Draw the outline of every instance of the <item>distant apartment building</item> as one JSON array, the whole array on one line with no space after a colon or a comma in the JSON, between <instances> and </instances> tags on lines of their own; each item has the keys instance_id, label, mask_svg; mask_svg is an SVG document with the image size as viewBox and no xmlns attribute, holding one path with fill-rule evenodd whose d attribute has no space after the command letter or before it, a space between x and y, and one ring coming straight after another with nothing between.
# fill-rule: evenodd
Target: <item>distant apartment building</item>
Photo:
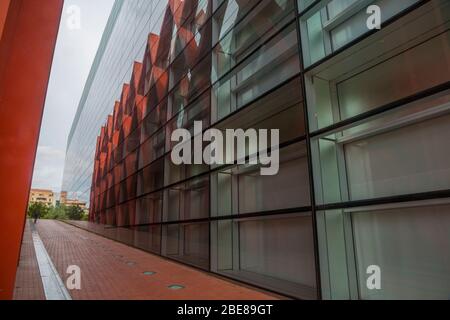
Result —
<instances>
[{"instance_id":1,"label":"distant apartment building","mask_svg":"<svg viewBox=\"0 0 450 320\"><path fill-rule=\"evenodd\" d=\"M80 208L84 210L87 210L87 205L86 203L79 200L68 199L65 203L60 203L62 204L69 207L71 206L75 206Z\"/></svg>"},{"instance_id":2,"label":"distant apartment building","mask_svg":"<svg viewBox=\"0 0 450 320\"><path fill-rule=\"evenodd\" d=\"M70 199L68 198L68 194L66 191L62 191L60 195L60 199L59 202L61 205L68 206L75 206L79 207L84 210L87 210L87 203L83 201L81 201L77 199Z\"/></svg>"},{"instance_id":3,"label":"distant apartment building","mask_svg":"<svg viewBox=\"0 0 450 320\"><path fill-rule=\"evenodd\" d=\"M90 221L97 232L152 253L226 277L299 299L447 299L450 295L450 150L447 146L450 139L450 0L170 0L166 1L116 1L83 95L68 143L63 189L73 198L90 201ZM194 132L194 121L201 121L205 129L280 129L280 170L276 176L260 176L260 165L175 165L171 160L171 135L177 128ZM377 7L382 29L372 28ZM378 277L380 286L370 282Z\"/></svg>"},{"instance_id":4,"label":"distant apartment building","mask_svg":"<svg viewBox=\"0 0 450 320\"><path fill-rule=\"evenodd\" d=\"M56 203L56 199L55 194L52 190L38 189L32 189L30 192L30 197L29 202L32 203L39 203L44 204L48 206L54 206Z\"/></svg>"},{"instance_id":5,"label":"distant apartment building","mask_svg":"<svg viewBox=\"0 0 450 320\"><path fill-rule=\"evenodd\" d=\"M62 204L66 203L67 199L67 193L66 191L62 191L60 194L59 203Z\"/></svg>"}]
</instances>

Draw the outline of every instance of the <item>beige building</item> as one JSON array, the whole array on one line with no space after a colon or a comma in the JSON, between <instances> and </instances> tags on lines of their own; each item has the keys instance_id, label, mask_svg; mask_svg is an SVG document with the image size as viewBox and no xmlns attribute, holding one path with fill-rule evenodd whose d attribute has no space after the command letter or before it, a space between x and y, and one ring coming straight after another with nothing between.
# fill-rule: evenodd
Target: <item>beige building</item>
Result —
<instances>
[{"instance_id":1,"label":"beige building","mask_svg":"<svg viewBox=\"0 0 450 320\"><path fill-rule=\"evenodd\" d=\"M72 199L68 199L67 194L67 192L63 191L60 196L60 203L61 205L70 206L77 206L85 210L87 209L87 204L78 200Z\"/></svg>"},{"instance_id":2,"label":"beige building","mask_svg":"<svg viewBox=\"0 0 450 320\"><path fill-rule=\"evenodd\" d=\"M81 208L81 209L85 210L87 209L86 204L85 202L82 202L78 200L68 199L63 203L62 202L60 203L66 206L76 206Z\"/></svg>"},{"instance_id":3,"label":"beige building","mask_svg":"<svg viewBox=\"0 0 450 320\"><path fill-rule=\"evenodd\" d=\"M41 203L50 206L54 206L55 204L55 196L54 192L50 190L38 189L32 189L30 193L30 198L29 202L32 203Z\"/></svg>"},{"instance_id":4,"label":"beige building","mask_svg":"<svg viewBox=\"0 0 450 320\"><path fill-rule=\"evenodd\" d=\"M66 191L62 191L60 194L60 204L65 204L67 201L67 193Z\"/></svg>"}]
</instances>

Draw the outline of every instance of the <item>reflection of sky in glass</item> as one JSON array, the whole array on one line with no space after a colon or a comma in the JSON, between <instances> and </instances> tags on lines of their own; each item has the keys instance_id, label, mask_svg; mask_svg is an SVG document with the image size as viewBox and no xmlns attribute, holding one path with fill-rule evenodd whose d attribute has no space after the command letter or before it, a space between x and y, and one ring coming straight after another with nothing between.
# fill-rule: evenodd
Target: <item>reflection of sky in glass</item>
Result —
<instances>
[{"instance_id":1,"label":"reflection of sky in glass","mask_svg":"<svg viewBox=\"0 0 450 320\"><path fill-rule=\"evenodd\" d=\"M225 14L223 26L225 26L221 29L220 38L222 38L226 33L229 29L229 27L225 27L234 25L235 22L239 12L239 7L236 2L236 1L232 0L234 1L229 1L227 5Z\"/></svg>"},{"instance_id":2,"label":"reflection of sky in glass","mask_svg":"<svg viewBox=\"0 0 450 320\"><path fill-rule=\"evenodd\" d=\"M39 140L39 145L34 170L32 187L40 189L51 189L58 193L61 189L66 151L67 138L88 75L113 4L115 0L101 0L97 1L83 0L65 0L52 65L51 75L49 80ZM68 9L74 6L78 9L81 24L79 28L69 27L68 22L75 12Z\"/></svg>"},{"instance_id":3,"label":"reflection of sky in glass","mask_svg":"<svg viewBox=\"0 0 450 320\"><path fill-rule=\"evenodd\" d=\"M184 107L178 115L177 123L177 127L179 128L182 128L184 120L184 114L185 110Z\"/></svg>"},{"instance_id":4,"label":"reflection of sky in glass","mask_svg":"<svg viewBox=\"0 0 450 320\"><path fill-rule=\"evenodd\" d=\"M94 159L97 137L100 131L100 127L105 124L106 117L112 113L115 101L119 99L123 84L129 82L132 72L133 60L141 61L146 47L148 35L151 32L156 34L160 33L167 1L149 1L140 0L136 1L123 1L123 5L119 13L110 38L104 50L103 57L100 61L91 86L84 104L72 138L68 144L63 185L63 190L69 192L68 197L75 197L85 201L89 201Z\"/></svg>"}]
</instances>

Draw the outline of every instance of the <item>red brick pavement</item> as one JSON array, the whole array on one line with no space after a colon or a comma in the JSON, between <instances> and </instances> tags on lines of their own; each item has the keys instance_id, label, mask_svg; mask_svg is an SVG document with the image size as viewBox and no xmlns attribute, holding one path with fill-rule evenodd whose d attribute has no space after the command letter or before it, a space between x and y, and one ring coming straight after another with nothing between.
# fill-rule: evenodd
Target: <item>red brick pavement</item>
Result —
<instances>
[{"instance_id":1,"label":"red brick pavement","mask_svg":"<svg viewBox=\"0 0 450 320\"><path fill-rule=\"evenodd\" d=\"M40 221L37 228L40 236L56 268L64 282L67 277L66 271L69 265L76 265L81 268L82 290L69 291L73 299L90 300L110 299L115 300L143 300L196 299L213 300L217 299L256 300L271 300L279 298L275 296L219 278L215 276L159 257L60 222L52 221ZM185 286L183 290L172 290L167 287L174 284ZM147 271L157 272L154 276L143 275Z\"/></svg>"},{"instance_id":2,"label":"red brick pavement","mask_svg":"<svg viewBox=\"0 0 450 320\"><path fill-rule=\"evenodd\" d=\"M45 300L45 296L41 279L35 253L31 231L30 222L27 220L25 228L22 245L19 264L16 275L16 281L14 295L14 300Z\"/></svg>"}]
</instances>

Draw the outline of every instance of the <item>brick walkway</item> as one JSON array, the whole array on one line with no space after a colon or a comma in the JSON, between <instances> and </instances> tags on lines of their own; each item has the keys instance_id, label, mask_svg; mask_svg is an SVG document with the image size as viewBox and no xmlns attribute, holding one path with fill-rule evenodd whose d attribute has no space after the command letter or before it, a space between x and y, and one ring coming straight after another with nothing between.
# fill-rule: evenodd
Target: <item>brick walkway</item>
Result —
<instances>
[{"instance_id":1,"label":"brick walkway","mask_svg":"<svg viewBox=\"0 0 450 320\"><path fill-rule=\"evenodd\" d=\"M31 224L28 220L26 223L23 239L19 264L16 277L16 281L14 295L14 300L45 300L45 296L37 262L31 232Z\"/></svg>"},{"instance_id":2,"label":"brick walkway","mask_svg":"<svg viewBox=\"0 0 450 320\"><path fill-rule=\"evenodd\" d=\"M171 299L234 299L238 300L259 299L276 299L277 297L234 283L177 263L169 261L153 255L63 223L54 221L39 221L37 228L40 236L61 278L65 281L67 277L66 271L69 265L76 265L81 268L82 290L69 291L73 299L91 300L106 299L166 300ZM168 289L172 285L181 285L185 289L177 290ZM35 281L29 280L18 282L18 287L29 281L35 283ZM155 272L155 275L144 275L148 271ZM28 248L27 252L22 254L32 257ZM20 269L18 279L22 279L20 275ZM32 298L31 294L28 298Z\"/></svg>"}]
</instances>

